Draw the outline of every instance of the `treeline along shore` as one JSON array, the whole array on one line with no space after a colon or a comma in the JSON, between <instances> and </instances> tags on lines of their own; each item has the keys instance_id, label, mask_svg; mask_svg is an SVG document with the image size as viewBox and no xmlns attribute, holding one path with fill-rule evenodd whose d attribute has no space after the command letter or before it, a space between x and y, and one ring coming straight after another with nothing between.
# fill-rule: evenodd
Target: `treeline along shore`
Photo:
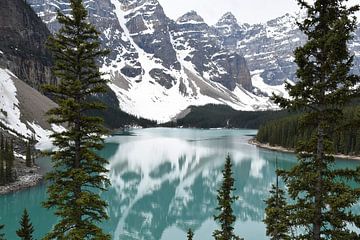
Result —
<instances>
[{"instance_id":1,"label":"treeline along shore","mask_svg":"<svg viewBox=\"0 0 360 240\"><path fill-rule=\"evenodd\" d=\"M315 131L315 127L311 128L304 128L302 127L304 119L302 118L302 114L294 114L289 116L267 122L260 127L255 139L251 140L252 143L260 147L266 148L279 151L287 151L294 152L298 143L304 142L314 138L316 133ZM341 123L329 137L331 144L332 153L336 155L337 158L343 158L360 159L360 133L359 118L360 106L350 106L345 109L344 113L341 117Z\"/></svg>"}]
</instances>

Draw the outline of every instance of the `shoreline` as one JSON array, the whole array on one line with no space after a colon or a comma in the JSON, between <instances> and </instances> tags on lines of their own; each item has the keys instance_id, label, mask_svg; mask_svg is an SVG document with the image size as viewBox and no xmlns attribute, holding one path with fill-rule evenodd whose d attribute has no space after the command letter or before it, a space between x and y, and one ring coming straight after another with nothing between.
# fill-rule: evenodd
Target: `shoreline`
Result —
<instances>
[{"instance_id":1,"label":"shoreline","mask_svg":"<svg viewBox=\"0 0 360 240\"><path fill-rule=\"evenodd\" d=\"M37 165L33 165L35 166L29 168L23 166L17 169L17 173L18 175L16 181L11 183L4 186L0 186L0 196L16 192L18 191L27 189L35 186L43 182L44 176L41 172L41 167ZM21 160L21 164L23 164Z\"/></svg>"},{"instance_id":2,"label":"shoreline","mask_svg":"<svg viewBox=\"0 0 360 240\"><path fill-rule=\"evenodd\" d=\"M41 170L41 166L35 165L30 168L24 166L24 160L18 158L18 162L22 166L18 168L17 171L18 176L16 181L4 186L0 186L0 196L16 192L30 188L38 185L44 181L44 175ZM265 149L273 151L288 153L294 153L295 155L295 150L282 147L283 146L271 146L270 144L266 144L258 142L255 138L251 138L248 142L249 144ZM334 158L349 160L360 160L360 156L347 155L341 154L334 154Z\"/></svg>"},{"instance_id":3,"label":"shoreline","mask_svg":"<svg viewBox=\"0 0 360 240\"><path fill-rule=\"evenodd\" d=\"M269 144L268 143L266 144L258 142L255 138L251 138L248 142L250 144L258 147L261 148L274 151L288 153L294 153L295 155L295 150L282 147L283 146L272 146ZM360 156L347 155L343 154L333 154L334 157L339 159L352 160L360 160Z\"/></svg>"}]
</instances>

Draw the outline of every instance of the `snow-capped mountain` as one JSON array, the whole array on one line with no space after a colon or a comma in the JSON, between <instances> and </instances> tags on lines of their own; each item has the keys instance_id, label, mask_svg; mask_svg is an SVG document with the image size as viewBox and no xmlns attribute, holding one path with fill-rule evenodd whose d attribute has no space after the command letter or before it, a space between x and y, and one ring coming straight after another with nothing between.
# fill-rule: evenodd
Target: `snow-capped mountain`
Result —
<instances>
[{"instance_id":1,"label":"snow-capped mountain","mask_svg":"<svg viewBox=\"0 0 360 240\"><path fill-rule=\"evenodd\" d=\"M293 51L305 42L306 38L299 30L295 23L300 14L288 14L265 23L252 25L239 23L233 14L227 13L213 26L207 25L195 11L188 12L175 21L168 18L157 0L85 0L84 2L89 12L90 21L95 24L100 32L103 45L111 50L111 54L103 60L102 69L108 73L109 85L118 97L120 108L126 112L147 118L163 121L169 120L191 105L203 105L209 103L227 104L238 110L258 110L276 108L269 100L268 96L274 91L278 94L285 94L284 81L296 81L296 66L294 62ZM69 12L68 0L27 0L53 33L59 28L55 15L56 10ZM360 29L350 46L356 56L354 71L360 74Z\"/></svg>"},{"instance_id":2,"label":"snow-capped mountain","mask_svg":"<svg viewBox=\"0 0 360 240\"><path fill-rule=\"evenodd\" d=\"M303 17L302 13L287 14L262 24L248 25L250 24L239 24L236 19L231 13L226 13L214 27L223 35L223 44L226 48L243 54L252 73L257 79L262 78L265 83L275 86L283 84L287 80L296 81L295 74L297 67L294 61L294 50L298 47L303 45L306 41L306 37L298 28L296 22L301 20ZM360 28L354 35L354 40L348 45L355 55L353 72L360 74Z\"/></svg>"},{"instance_id":3,"label":"snow-capped mountain","mask_svg":"<svg viewBox=\"0 0 360 240\"><path fill-rule=\"evenodd\" d=\"M107 77L111 80L109 85L116 94L119 100L121 109L127 112L147 118L163 121L169 120L190 105L202 105L210 103L226 104L240 110L253 110L273 108L273 104L263 95L254 94L249 69L244 57L240 54L224 47L221 39L214 28L209 26L194 12L187 13L176 21L169 19L164 12L157 0L105 0L99 1L87 0L83 2L89 11L90 21L96 25L101 34L101 38L105 47L111 49L111 55L104 59L102 69L109 73ZM58 9L66 13L69 9L68 0L29 0L28 2L48 26L51 31L56 31L59 27L55 17L55 11Z\"/></svg>"},{"instance_id":4,"label":"snow-capped mountain","mask_svg":"<svg viewBox=\"0 0 360 240\"><path fill-rule=\"evenodd\" d=\"M38 140L40 144L46 142L50 133L48 130L53 129L46 121L45 115L48 110L56 106L56 104L40 92L40 84L49 83L53 81L50 68L52 63L49 52L45 49L45 42L50 33L46 26L28 5L22 0L5 0L1 1L0 16L0 118L0 132L4 132L24 138L29 138L34 136Z\"/></svg>"},{"instance_id":5,"label":"snow-capped mountain","mask_svg":"<svg viewBox=\"0 0 360 240\"><path fill-rule=\"evenodd\" d=\"M38 141L37 147L41 149L49 147L49 135L51 134L50 129L60 130L62 129L54 125L52 127L46 122L45 115L47 111L56 106L56 104L13 74L10 70L6 69L0 68L0 120L1 128L14 135L28 138L35 137Z\"/></svg>"}]
</instances>

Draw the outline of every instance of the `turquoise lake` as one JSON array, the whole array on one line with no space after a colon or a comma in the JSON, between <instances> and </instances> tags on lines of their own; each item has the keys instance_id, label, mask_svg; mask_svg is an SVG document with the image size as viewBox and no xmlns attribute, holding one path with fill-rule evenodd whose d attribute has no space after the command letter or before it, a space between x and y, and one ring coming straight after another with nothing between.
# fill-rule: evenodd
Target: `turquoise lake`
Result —
<instances>
[{"instance_id":1,"label":"turquoise lake","mask_svg":"<svg viewBox=\"0 0 360 240\"><path fill-rule=\"evenodd\" d=\"M264 201L267 197L271 186L275 181L275 161L277 157L279 168L288 168L294 165L296 158L293 154L276 152L258 148L247 143L252 135L256 134L256 130L222 130L176 129L156 128L152 129L137 129L115 135L107 139L105 147L100 154L109 160L109 176L111 183L110 189L101 196L109 202L108 212L110 219L102 225L103 229L112 235L114 240L133 240L137 239L152 240L186 240L186 230L191 227L195 232L195 240L211 239L212 232L217 226L213 219L217 203L216 192L222 179L222 170L226 155L230 154L234 164L234 172L236 191L239 199L234 206L237 219L235 226L236 233L247 240L261 240L268 239L265 235L265 227L262 221L264 217ZM18 239L15 234L21 214L24 208L28 209L32 222L35 228L35 238L39 239L45 235L56 221L51 211L42 208L41 204L46 198L46 183L36 187L0 197L0 223L5 225L5 233L8 240ZM353 168L359 165L360 161L344 160L339 160L337 166ZM40 159L38 163L46 168L50 165L47 159Z\"/></svg>"}]
</instances>

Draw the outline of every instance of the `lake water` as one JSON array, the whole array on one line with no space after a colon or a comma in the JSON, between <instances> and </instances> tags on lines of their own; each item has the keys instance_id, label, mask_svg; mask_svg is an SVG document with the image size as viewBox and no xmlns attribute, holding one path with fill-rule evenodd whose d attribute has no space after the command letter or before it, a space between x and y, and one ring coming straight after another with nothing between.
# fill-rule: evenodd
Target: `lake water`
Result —
<instances>
[{"instance_id":1,"label":"lake water","mask_svg":"<svg viewBox=\"0 0 360 240\"><path fill-rule=\"evenodd\" d=\"M217 226L213 219L217 203L216 192L222 179L222 170L226 155L230 154L234 164L233 170L236 181L236 194L239 198L234 207L237 220L235 227L236 233L247 240L260 240L267 239L265 235L265 227L262 221L264 217L264 201L267 197L271 185L275 180L275 159L278 158L278 167L283 168L288 168L295 164L296 159L293 154L275 152L258 148L249 144L250 135L256 134L256 130L210 130L157 128L132 130L109 138L106 142L106 146L100 154L109 160L111 188L101 196L109 202L108 212L110 219L102 225L105 231L111 234L115 240L131 240L135 239L154 240L186 240L186 232L189 227L195 231L195 240L211 239L212 232ZM46 186L44 184L33 188L4 196L0 196L0 223L5 225L6 238L10 240L17 239L15 232L19 227L18 222L24 208L28 209L33 224L35 228L35 236L38 240L49 230L56 221L51 212L41 207L41 203L46 197ZM343 167L357 167L359 161L342 160L337 163ZM42 159L39 163L43 166L49 166L46 159Z\"/></svg>"}]
</instances>

